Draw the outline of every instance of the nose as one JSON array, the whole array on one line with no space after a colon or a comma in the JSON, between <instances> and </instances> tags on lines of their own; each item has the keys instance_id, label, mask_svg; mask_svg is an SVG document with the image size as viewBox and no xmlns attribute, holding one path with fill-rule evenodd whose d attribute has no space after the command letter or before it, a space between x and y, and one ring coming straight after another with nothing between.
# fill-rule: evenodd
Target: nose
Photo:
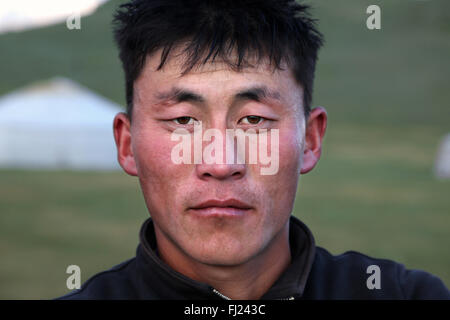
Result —
<instances>
[{"instance_id":1,"label":"nose","mask_svg":"<svg viewBox=\"0 0 450 320\"><path fill-rule=\"evenodd\" d=\"M202 146L203 157L200 163L195 164L197 176L203 180L213 179L222 180L231 179L236 180L245 176L247 165L237 160L239 158L243 158L242 151L238 154L238 148L236 142L236 138L232 135L227 134L226 122L220 119L212 123L209 129L204 134L205 141L201 144ZM209 152L205 151L212 145L214 146L213 151L209 148ZM206 141L211 141L211 145L207 146L208 142Z\"/></svg>"},{"instance_id":2,"label":"nose","mask_svg":"<svg viewBox=\"0 0 450 320\"><path fill-rule=\"evenodd\" d=\"M245 171L246 169L245 164L196 164L196 171L199 178L203 180L213 179L222 180L230 179L237 180L241 178L245 175Z\"/></svg>"}]
</instances>

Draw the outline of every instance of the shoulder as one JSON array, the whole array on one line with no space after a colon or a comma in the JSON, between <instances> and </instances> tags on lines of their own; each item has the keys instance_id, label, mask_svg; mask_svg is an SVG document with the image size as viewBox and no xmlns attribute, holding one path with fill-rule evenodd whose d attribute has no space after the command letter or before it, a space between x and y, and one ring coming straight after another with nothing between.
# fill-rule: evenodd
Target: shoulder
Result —
<instances>
[{"instance_id":1,"label":"shoulder","mask_svg":"<svg viewBox=\"0 0 450 320\"><path fill-rule=\"evenodd\" d=\"M404 265L391 260L374 258L355 251L348 251L339 255L333 255L321 247L317 247L315 258L306 289L307 293L315 298L332 299L450 299L450 292L439 278L424 271L406 269Z\"/></svg>"},{"instance_id":2,"label":"shoulder","mask_svg":"<svg viewBox=\"0 0 450 320\"><path fill-rule=\"evenodd\" d=\"M132 258L117 265L108 270L99 273L93 276L82 285L80 289L75 290L63 296L56 299L57 300L89 300L93 299L95 300L118 299L133 299L135 290L133 288L131 277L134 272L135 258Z\"/></svg>"}]
</instances>

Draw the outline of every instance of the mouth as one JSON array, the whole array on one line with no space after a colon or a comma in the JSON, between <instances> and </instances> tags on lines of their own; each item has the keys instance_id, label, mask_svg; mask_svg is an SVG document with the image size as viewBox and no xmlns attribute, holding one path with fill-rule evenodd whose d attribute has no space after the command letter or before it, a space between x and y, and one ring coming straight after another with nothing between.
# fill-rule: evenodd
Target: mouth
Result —
<instances>
[{"instance_id":1,"label":"mouth","mask_svg":"<svg viewBox=\"0 0 450 320\"><path fill-rule=\"evenodd\" d=\"M251 206L237 199L217 200L211 199L213 200L208 200L188 209L191 212L197 215L209 217L239 217L244 215L249 212L252 208Z\"/></svg>"}]
</instances>

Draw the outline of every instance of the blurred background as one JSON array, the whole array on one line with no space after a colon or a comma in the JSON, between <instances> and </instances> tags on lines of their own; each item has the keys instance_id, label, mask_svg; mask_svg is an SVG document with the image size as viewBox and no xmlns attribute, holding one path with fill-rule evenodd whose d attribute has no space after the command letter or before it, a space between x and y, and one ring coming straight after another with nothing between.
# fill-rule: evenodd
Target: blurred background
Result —
<instances>
[{"instance_id":1,"label":"blurred background","mask_svg":"<svg viewBox=\"0 0 450 320\"><path fill-rule=\"evenodd\" d=\"M310 227L318 244L335 254L353 249L374 257L392 259L414 269L423 269L438 276L450 287L450 214L449 143L445 148L445 137L450 131L450 2L446 0L413 0L383 1L347 0L337 2L310 0L319 28L327 41L319 56L313 104L327 108L329 121L322 157L316 169L300 178L294 214ZM125 103L124 79L111 31L112 14L120 1L77 1L90 8L81 14L80 29L67 27L66 18L79 8L60 9L57 23L45 26L50 20L40 20L34 25L7 27L9 21L4 13L12 10L4 0L0 5L0 299L50 299L66 294L67 265L80 265L82 283L91 276L134 256L141 224L149 216L137 180L118 169L112 137L112 117ZM366 7L375 3L381 7L381 30L368 30ZM34 15L41 11L32 8L34 1L16 1ZM84 128L88 135L80 138L79 128ZM49 3L48 12L57 5Z\"/></svg>"}]
</instances>

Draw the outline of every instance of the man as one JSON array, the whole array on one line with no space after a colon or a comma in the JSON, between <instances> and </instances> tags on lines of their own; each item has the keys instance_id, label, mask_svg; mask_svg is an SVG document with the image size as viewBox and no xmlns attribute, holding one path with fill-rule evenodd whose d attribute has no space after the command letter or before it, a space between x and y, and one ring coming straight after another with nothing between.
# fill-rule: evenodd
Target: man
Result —
<instances>
[{"instance_id":1,"label":"man","mask_svg":"<svg viewBox=\"0 0 450 320\"><path fill-rule=\"evenodd\" d=\"M217 1L207 0L136 0L121 6L115 17L116 27L115 33L126 78L127 112L118 114L114 121L114 133L120 166L130 175L137 176L151 217L142 226L136 257L91 278L81 288L64 297L68 299L417 299L450 298L449 291L439 279L423 271L408 270L393 261L371 258L356 252L333 256L315 245L313 236L304 224L291 215L299 177L313 169L320 157L328 117L322 107L311 109L314 70L322 38L308 14L307 7L290 0ZM252 139L257 148L244 144ZM261 151L268 149L264 162ZM273 170L265 171L270 161ZM256 161L249 161L256 151ZM366 273L373 269L373 279Z\"/></svg>"}]
</instances>

